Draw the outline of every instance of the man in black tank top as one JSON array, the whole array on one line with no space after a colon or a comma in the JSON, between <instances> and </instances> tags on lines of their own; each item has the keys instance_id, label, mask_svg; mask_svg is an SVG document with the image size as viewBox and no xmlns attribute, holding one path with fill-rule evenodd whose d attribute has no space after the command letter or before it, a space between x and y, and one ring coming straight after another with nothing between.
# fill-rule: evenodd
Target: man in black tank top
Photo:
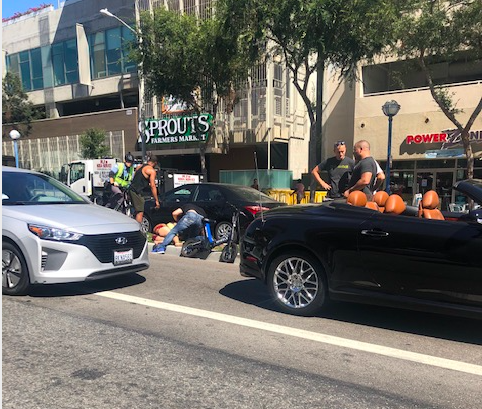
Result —
<instances>
[{"instance_id":1,"label":"man in black tank top","mask_svg":"<svg viewBox=\"0 0 482 409\"><path fill-rule=\"evenodd\" d=\"M156 180L156 170L153 168L158 164L157 156L153 155L148 158L147 163L136 169L129 192L131 200L136 212L136 219L141 225L143 218L145 199L142 195L142 191L148 186L150 186L152 194L155 200L155 208L160 208L155 180Z\"/></svg>"}]
</instances>

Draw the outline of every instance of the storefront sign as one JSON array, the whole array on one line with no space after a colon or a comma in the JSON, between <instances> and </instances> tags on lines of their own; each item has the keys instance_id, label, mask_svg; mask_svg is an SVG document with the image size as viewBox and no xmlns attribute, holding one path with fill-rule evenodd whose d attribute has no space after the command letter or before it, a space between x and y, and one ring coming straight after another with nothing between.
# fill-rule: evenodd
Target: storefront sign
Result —
<instances>
[{"instance_id":1,"label":"storefront sign","mask_svg":"<svg viewBox=\"0 0 482 409\"><path fill-rule=\"evenodd\" d=\"M420 134L407 135L405 140L408 145L413 143L417 144L421 144L442 143L442 149L446 149L457 145L462 144L462 140L460 132L456 129L454 130L446 130L440 133ZM482 129L477 131L469 131L469 138L470 142L482 142Z\"/></svg>"},{"instance_id":2,"label":"storefront sign","mask_svg":"<svg viewBox=\"0 0 482 409\"><path fill-rule=\"evenodd\" d=\"M406 140L407 144L411 144L414 143L418 144L425 143L438 143L442 142L443 143L447 142L447 136L449 136L445 133L434 133L430 134L425 134L407 135Z\"/></svg>"},{"instance_id":3,"label":"storefront sign","mask_svg":"<svg viewBox=\"0 0 482 409\"><path fill-rule=\"evenodd\" d=\"M174 188L190 183L199 183L199 175L183 174L174 174Z\"/></svg>"},{"instance_id":4,"label":"storefront sign","mask_svg":"<svg viewBox=\"0 0 482 409\"><path fill-rule=\"evenodd\" d=\"M189 142L203 142L207 141L210 130L212 126L213 116L210 114L198 114L175 117L168 117L160 119L149 119L145 120L145 126L144 131L146 140L146 144L173 144ZM139 132L142 132L142 122L139 122Z\"/></svg>"}]
</instances>

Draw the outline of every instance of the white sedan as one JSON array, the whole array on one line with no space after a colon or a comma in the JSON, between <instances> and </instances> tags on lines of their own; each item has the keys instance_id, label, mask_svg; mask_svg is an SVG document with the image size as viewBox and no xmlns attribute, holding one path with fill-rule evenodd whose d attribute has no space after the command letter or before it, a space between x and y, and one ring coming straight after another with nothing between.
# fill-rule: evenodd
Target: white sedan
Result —
<instances>
[{"instance_id":1,"label":"white sedan","mask_svg":"<svg viewBox=\"0 0 482 409\"><path fill-rule=\"evenodd\" d=\"M149 268L147 240L136 221L118 212L93 204L60 182L46 175L32 171L2 166L2 294L17 295L25 294L31 284L47 284L84 281L137 272Z\"/></svg>"}]
</instances>

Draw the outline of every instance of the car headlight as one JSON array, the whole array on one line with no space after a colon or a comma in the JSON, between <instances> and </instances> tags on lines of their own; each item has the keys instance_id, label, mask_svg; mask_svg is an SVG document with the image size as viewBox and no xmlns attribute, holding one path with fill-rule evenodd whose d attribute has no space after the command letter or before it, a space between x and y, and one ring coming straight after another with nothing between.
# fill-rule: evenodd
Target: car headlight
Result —
<instances>
[{"instance_id":1,"label":"car headlight","mask_svg":"<svg viewBox=\"0 0 482 409\"><path fill-rule=\"evenodd\" d=\"M79 240L82 236L82 234L68 231L63 229L53 228L54 227L43 226L28 224L28 230L38 237L42 239L48 240L63 241L75 241Z\"/></svg>"}]
</instances>

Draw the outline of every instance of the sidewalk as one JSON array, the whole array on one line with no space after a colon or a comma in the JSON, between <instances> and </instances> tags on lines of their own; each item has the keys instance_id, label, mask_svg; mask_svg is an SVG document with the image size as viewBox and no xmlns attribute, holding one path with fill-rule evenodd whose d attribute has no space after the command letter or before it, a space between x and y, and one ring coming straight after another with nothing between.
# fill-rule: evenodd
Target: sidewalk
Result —
<instances>
[{"instance_id":1,"label":"sidewalk","mask_svg":"<svg viewBox=\"0 0 482 409\"><path fill-rule=\"evenodd\" d=\"M168 245L166 249L166 254L174 256L178 256L183 259L185 258L180 256L181 247L176 247L173 245ZM219 262L220 254L221 256L221 251L213 251L207 256L206 260L210 261ZM153 243L149 241L148 245L149 251L149 257L163 258L163 254L152 253ZM239 253L233 264L239 265ZM202 261L206 261L198 257L192 259L197 259ZM225 263L228 264L230 263Z\"/></svg>"}]
</instances>

